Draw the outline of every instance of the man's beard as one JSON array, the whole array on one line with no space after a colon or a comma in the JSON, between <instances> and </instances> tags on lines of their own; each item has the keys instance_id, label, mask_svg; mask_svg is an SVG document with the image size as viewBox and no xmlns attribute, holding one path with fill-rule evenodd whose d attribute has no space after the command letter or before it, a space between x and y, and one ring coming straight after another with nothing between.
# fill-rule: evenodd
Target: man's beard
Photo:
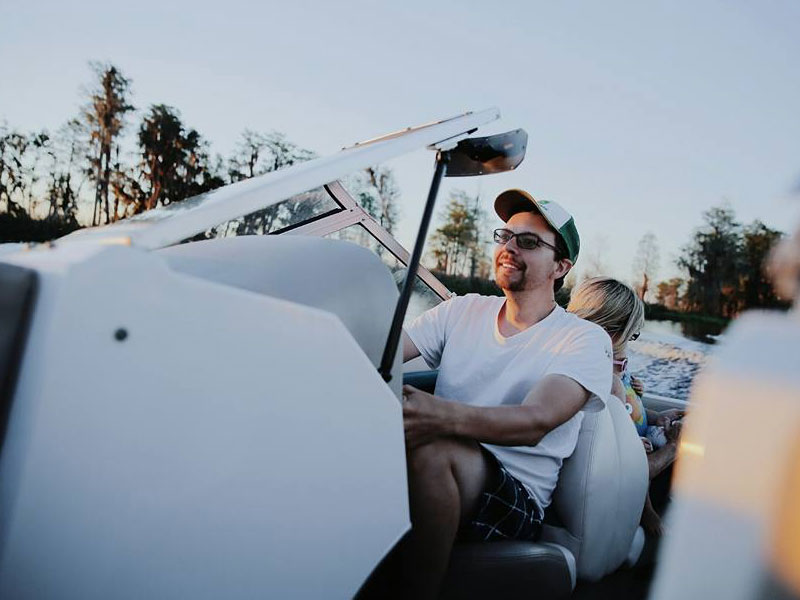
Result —
<instances>
[{"instance_id":1,"label":"man's beard","mask_svg":"<svg viewBox=\"0 0 800 600\"><path fill-rule=\"evenodd\" d=\"M502 268L499 263L504 261L498 259L495 269L496 274L495 281L500 288L506 291L515 292L523 291L526 287L526 280L527 266L523 263L518 264L515 260L513 263L519 270L519 276L513 279L505 275L507 285L503 286L499 280L498 274Z\"/></svg>"},{"instance_id":2,"label":"man's beard","mask_svg":"<svg viewBox=\"0 0 800 600\"><path fill-rule=\"evenodd\" d=\"M519 292L525 290L525 281L524 277L512 283L503 289L512 292Z\"/></svg>"}]
</instances>

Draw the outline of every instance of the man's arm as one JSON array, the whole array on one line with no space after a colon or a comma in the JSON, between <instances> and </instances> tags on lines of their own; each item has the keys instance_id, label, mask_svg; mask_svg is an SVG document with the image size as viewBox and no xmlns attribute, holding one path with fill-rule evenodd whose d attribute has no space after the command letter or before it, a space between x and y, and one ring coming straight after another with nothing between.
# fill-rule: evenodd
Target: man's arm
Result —
<instances>
[{"instance_id":1,"label":"man's arm","mask_svg":"<svg viewBox=\"0 0 800 600\"><path fill-rule=\"evenodd\" d=\"M553 374L542 379L519 406L481 407L469 406L439 398L409 386L404 386L404 394L406 401L403 406L406 437L409 448L422 445L438 437L455 436L498 445L535 445L548 433L574 416L590 397L590 393L570 377Z\"/></svg>"},{"instance_id":2,"label":"man's arm","mask_svg":"<svg viewBox=\"0 0 800 600\"><path fill-rule=\"evenodd\" d=\"M677 455L677 440L671 439L662 447L647 455L649 476L651 480L673 463L676 459Z\"/></svg>"},{"instance_id":3,"label":"man's arm","mask_svg":"<svg viewBox=\"0 0 800 600\"><path fill-rule=\"evenodd\" d=\"M417 347L405 331L403 329L402 334L403 362L407 362L417 357L421 354Z\"/></svg>"},{"instance_id":4,"label":"man's arm","mask_svg":"<svg viewBox=\"0 0 800 600\"><path fill-rule=\"evenodd\" d=\"M652 420L650 412L648 409L648 422L664 428L666 432L672 426L673 422L682 419L685 415L685 411L678 409L667 409L660 412L653 411Z\"/></svg>"}]
</instances>

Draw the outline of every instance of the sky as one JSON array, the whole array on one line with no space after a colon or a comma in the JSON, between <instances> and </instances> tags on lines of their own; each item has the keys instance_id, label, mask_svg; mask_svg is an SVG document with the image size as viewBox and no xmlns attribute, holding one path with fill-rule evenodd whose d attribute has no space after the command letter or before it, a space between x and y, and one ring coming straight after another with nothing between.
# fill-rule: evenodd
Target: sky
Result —
<instances>
[{"instance_id":1,"label":"sky","mask_svg":"<svg viewBox=\"0 0 800 600\"><path fill-rule=\"evenodd\" d=\"M296 143L324 154L399 128L495 106L503 118L478 133L487 134L523 127L530 137L526 160L516 172L471 179L445 180L440 193L440 211L450 189L479 193L487 212L501 190L520 186L539 198L558 201L574 215L583 242L577 269L600 262L608 274L628 280L638 241L648 230L656 234L661 252L660 280L680 274L673 262L708 208L728 201L745 224L759 218L774 229L793 231L800 215L797 199L791 196L800 179L800 1L595 2L351 2L152 2L21 2L0 0L0 118L16 129L55 129L77 113L82 102L81 87L93 82L88 60L111 61L133 82L133 103L142 111L155 102L179 107L185 122L211 142L214 153L229 154L243 128L281 131ZM433 153L422 151L391 162L401 189L399 241L412 245L433 168Z\"/></svg>"}]
</instances>

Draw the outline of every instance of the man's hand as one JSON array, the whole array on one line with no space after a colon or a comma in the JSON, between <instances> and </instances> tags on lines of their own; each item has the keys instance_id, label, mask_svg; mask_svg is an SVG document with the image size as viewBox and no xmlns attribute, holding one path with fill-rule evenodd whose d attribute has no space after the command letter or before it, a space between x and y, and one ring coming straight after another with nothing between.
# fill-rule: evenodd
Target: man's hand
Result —
<instances>
[{"instance_id":1,"label":"man's hand","mask_svg":"<svg viewBox=\"0 0 800 600\"><path fill-rule=\"evenodd\" d=\"M664 428L665 432L669 431L673 421L676 421L684 417L685 413L684 411L677 409L669 409L664 411L660 412L656 420L655 425Z\"/></svg>"},{"instance_id":2,"label":"man's hand","mask_svg":"<svg viewBox=\"0 0 800 600\"><path fill-rule=\"evenodd\" d=\"M631 386L636 393L640 396L643 396L645 388L643 382L638 378L634 376L631 376Z\"/></svg>"},{"instance_id":3,"label":"man's hand","mask_svg":"<svg viewBox=\"0 0 800 600\"><path fill-rule=\"evenodd\" d=\"M403 385L403 415L406 444L408 450L428 443L441 436L453 435L454 425L459 405L436 397L410 385Z\"/></svg>"},{"instance_id":4,"label":"man's hand","mask_svg":"<svg viewBox=\"0 0 800 600\"><path fill-rule=\"evenodd\" d=\"M669 427L665 429L665 435L668 442L677 442L681 432L682 428L682 420L672 421Z\"/></svg>"}]
</instances>

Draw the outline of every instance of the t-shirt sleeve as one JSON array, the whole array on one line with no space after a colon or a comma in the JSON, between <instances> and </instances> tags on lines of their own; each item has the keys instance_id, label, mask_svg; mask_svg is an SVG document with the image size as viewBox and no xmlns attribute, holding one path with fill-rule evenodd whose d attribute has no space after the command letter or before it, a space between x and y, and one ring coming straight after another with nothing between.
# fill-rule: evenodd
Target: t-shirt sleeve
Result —
<instances>
[{"instance_id":1,"label":"t-shirt sleeve","mask_svg":"<svg viewBox=\"0 0 800 600\"><path fill-rule=\"evenodd\" d=\"M610 338L601 328L592 326L580 328L562 348L553 361L547 373L564 375L576 381L591 393L591 397L584 407L585 410L600 410L605 404L611 392L612 382L612 351Z\"/></svg>"},{"instance_id":2,"label":"t-shirt sleeve","mask_svg":"<svg viewBox=\"0 0 800 600\"><path fill-rule=\"evenodd\" d=\"M442 355L448 336L448 324L451 318L454 306L459 303L459 298L455 297L442 302L433 308L420 315L410 323L403 328L417 348L428 366L432 369L438 368L441 361Z\"/></svg>"}]
</instances>

